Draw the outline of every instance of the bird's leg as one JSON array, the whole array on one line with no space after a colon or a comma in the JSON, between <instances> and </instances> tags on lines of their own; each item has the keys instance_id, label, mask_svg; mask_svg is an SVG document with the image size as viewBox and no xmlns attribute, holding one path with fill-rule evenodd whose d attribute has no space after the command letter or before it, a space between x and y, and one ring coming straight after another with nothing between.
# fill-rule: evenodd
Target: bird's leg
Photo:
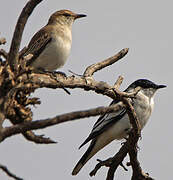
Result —
<instances>
[{"instance_id":1,"label":"bird's leg","mask_svg":"<svg viewBox=\"0 0 173 180\"><path fill-rule=\"evenodd\" d=\"M68 70L70 73L74 75L79 77L83 77L83 75L78 74L70 70Z\"/></svg>"},{"instance_id":2,"label":"bird's leg","mask_svg":"<svg viewBox=\"0 0 173 180\"><path fill-rule=\"evenodd\" d=\"M66 93L70 95L71 94L67 89L63 87L63 85L57 78L56 74L59 74L65 77L67 77L65 73L60 71L48 71L41 68L40 68L36 70L37 73L46 74L48 75L53 79L59 83L60 83L60 84L62 88Z\"/></svg>"},{"instance_id":3,"label":"bird's leg","mask_svg":"<svg viewBox=\"0 0 173 180\"><path fill-rule=\"evenodd\" d=\"M128 171L128 169L124 166L122 162L121 161L120 166L126 171Z\"/></svg>"},{"instance_id":4,"label":"bird's leg","mask_svg":"<svg viewBox=\"0 0 173 180\"><path fill-rule=\"evenodd\" d=\"M67 76L64 72L60 71L54 71L51 73L55 73L56 75L56 73L61 75L65 77L67 77Z\"/></svg>"},{"instance_id":5,"label":"bird's leg","mask_svg":"<svg viewBox=\"0 0 173 180\"><path fill-rule=\"evenodd\" d=\"M84 79L87 85L91 84L91 82L93 79L93 77L89 76L87 77L83 75L78 74L70 70L69 71L69 72L76 76L80 77Z\"/></svg>"}]
</instances>

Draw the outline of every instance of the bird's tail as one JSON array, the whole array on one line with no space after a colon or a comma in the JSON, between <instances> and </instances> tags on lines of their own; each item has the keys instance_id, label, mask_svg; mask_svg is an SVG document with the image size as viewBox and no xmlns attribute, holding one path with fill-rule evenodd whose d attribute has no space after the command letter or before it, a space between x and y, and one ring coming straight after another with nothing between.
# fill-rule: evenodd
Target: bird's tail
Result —
<instances>
[{"instance_id":1,"label":"bird's tail","mask_svg":"<svg viewBox=\"0 0 173 180\"><path fill-rule=\"evenodd\" d=\"M95 155L97 151L94 150L94 148L96 141L93 140L90 145L86 152L84 154L78 162L72 172L72 175L77 175L78 173L81 169L87 162L91 157Z\"/></svg>"}]
</instances>

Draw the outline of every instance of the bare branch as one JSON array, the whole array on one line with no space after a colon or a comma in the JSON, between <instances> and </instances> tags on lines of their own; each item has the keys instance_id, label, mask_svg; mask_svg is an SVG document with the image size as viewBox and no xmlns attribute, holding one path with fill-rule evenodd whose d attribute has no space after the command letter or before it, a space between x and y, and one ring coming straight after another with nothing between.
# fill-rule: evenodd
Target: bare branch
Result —
<instances>
[{"instance_id":1,"label":"bare branch","mask_svg":"<svg viewBox=\"0 0 173 180\"><path fill-rule=\"evenodd\" d=\"M89 77L93 75L93 74L99 70L103 69L103 68L108 66L111 65L116 62L122 58L127 54L129 49L127 48L124 49L120 51L120 52L113 56L101 62L99 62L88 67L85 71L83 75L85 76L83 77Z\"/></svg>"},{"instance_id":2,"label":"bare branch","mask_svg":"<svg viewBox=\"0 0 173 180\"><path fill-rule=\"evenodd\" d=\"M43 136L45 135L37 135L35 134L31 131L27 131L23 133L22 133L24 137L28 140L33 142L37 144L53 144L58 142L52 140L52 139L45 137Z\"/></svg>"},{"instance_id":3,"label":"bare branch","mask_svg":"<svg viewBox=\"0 0 173 180\"><path fill-rule=\"evenodd\" d=\"M10 172L6 166L0 164L0 170L1 168L3 172L4 171L9 177L11 177L16 180L24 180L22 178L18 177L14 174Z\"/></svg>"},{"instance_id":4,"label":"bare branch","mask_svg":"<svg viewBox=\"0 0 173 180\"><path fill-rule=\"evenodd\" d=\"M113 180L114 176L114 172L115 172L119 165L121 165L121 164L123 160L126 156L128 152L128 147L126 142L120 149L119 152L114 155L114 157L110 158L108 158L108 159L104 161L100 161L90 173L90 176L95 176L95 175L99 169L103 166L110 167L107 175L107 180Z\"/></svg>"},{"instance_id":5,"label":"bare branch","mask_svg":"<svg viewBox=\"0 0 173 180\"><path fill-rule=\"evenodd\" d=\"M53 118L42 120L33 121L25 122L9 127L3 128L1 132L0 141L2 141L6 138L11 136L14 135L25 132L29 130L33 130L45 128L50 126L59 124L61 123L79 119L88 117L100 115L101 114L114 112L124 107L123 103L118 103L118 104L107 107L100 107L83 111L78 111L65 114L57 116Z\"/></svg>"},{"instance_id":6,"label":"bare branch","mask_svg":"<svg viewBox=\"0 0 173 180\"><path fill-rule=\"evenodd\" d=\"M18 54L22 37L23 31L26 23L29 17L34 9L42 0L30 0L25 6L22 11L18 19L13 36L9 53L9 57L8 61L12 70L17 69L18 59L19 54Z\"/></svg>"},{"instance_id":7,"label":"bare branch","mask_svg":"<svg viewBox=\"0 0 173 180\"><path fill-rule=\"evenodd\" d=\"M121 76L120 75L115 83L113 88L115 89L119 89L122 83L124 78Z\"/></svg>"},{"instance_id":8,"label":"bare branch","mask_svg":"<svg viewBox=\"0 0 173 180\"><path fill-rule=\"evenodd\" d=\"M114 174L119 165L121 165L128 152L128 150L127 141L120 149L118 153L116 153L114 157L112 159L112 163L108 171L106 180L113 180L114 178Z\"/></svg>"},{"instance_id":9,"label":"bare branch","mask_svg":"<svg viewBox=\"0 0 173 180\"><path fill-rule=\"evenodd\" d=\"M143 172L139 162L137 158L137 152L138 154L137 147L138 147L137 144L140 136L141 128L135 111L132 105L128 99L127 98L123 98L123 102L126 106L127 112L129 116L130 122L132 124L133 130L129 134L128 144L129 148L128 152L130 157L130 163L132 167L133 171L132 178L132 180L137 180L135 179L142 180L153 180L153 178L149 177L150 176L144 173Z\"/></svg>"},{"instance_id":10,"label":"bare branch","mask_svg":"<svg viewBox=\"0 0 173 180\"><path fill-rule=\"evenodd\" d=\"M69 77L66 77L62 76L58 73L46 73L42 74L34 73L25 73L21 76L18 77L18 78L20 82L25 82L25 85L27 81L32 84L32 88L40 88L44 87L51 88L62 88L62 86L65 88L82 88L85 90L94 90L95 92L103 94L108 96L114 99L115 95L113 91L109 90L113 88L104 82L98 82L91 78L90 77L93 73L106 67L118 61L118 60L126 55L128 51L128 48L122 50L114 56L107 59L103 61L90 66L85 69L84 76L85 78L82 77L78 78L73 76ZM121 76L118 83L121 83L123 79ZM85 79L89 77L89 84ZM55 78L50 78L53 77ZM23 84L22 87L23 89Z\"/></svg>"},{"instance_id":11,"label":"bare branch","mask_svg":"<svg viewBox=\"0 0 173 180\"><path fill-rule=\"evenodd\" d=\"M96 93L105 95L113 99L114 97L115 99L115 95L113 91L111 91L112 87L105 82L101 81L96 81L93 79L90 80L90 84L88 84L84 78L71 76L69 77L65 77L59 74L54 73L54 78L52 78L52 75L46 74L30 73L32 74L24 74L18 78L18 81L22 82L26 82L25 83L24 85L19 84L16 88L21 89L23 89L31 87L34 89L41 88L45 88L43 87L55 89L58 88L62 88L62 86L63 84L63 87L68 88L74 89L75 88L81 88L88 91L91 90L96 92ZM55 79L55 78L58 80L57 82Z\"/></svg>"},{"instance_id":12,"label":"bare branch","mask_svg":"<svg viewBox=\"0 0 173 180\"><path fill-rule=\"evenodd\" d=\"M122 92L116 88L113 88L114 93L115 91L116 96L118 96L120 100L123 100L123 98L127 97L125 98L131 97L135 97L138 92L139 92L141 88L140 87L136 87L133 92L129 93L125 92Z\"/></svg>"}]
</instances>

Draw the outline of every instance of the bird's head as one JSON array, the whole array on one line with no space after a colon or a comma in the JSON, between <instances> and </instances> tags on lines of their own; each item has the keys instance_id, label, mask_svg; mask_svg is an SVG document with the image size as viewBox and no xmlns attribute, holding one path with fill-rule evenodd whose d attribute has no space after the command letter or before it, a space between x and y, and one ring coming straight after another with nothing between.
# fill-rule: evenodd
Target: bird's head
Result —
<instances>
[{"instance_id":1,"label":"bird's head","mask_svg":"<svg viewBox=\"0 0 173 180\"><path fill-rule=\"evenodd\" d=\"M136 87L140 87L141 89L140 91L146 95L146 96L151 97L153 96L155 92L159 89L167 87L164 85L158 85L149 80L145 79L139 79L137 80L130 85L126 90L127 91L131 91L135 89Z\"/></svg>"},{"instance_id":2,"label":"bird's head","mask_svg":"<svg viewBox=\"0 0 173 180\"><path fill-rule=\"evenodd\" d=\"M54 24L58 23L62 25L66 25L71 26L75 20L79 18L86 17L86 15L84 14L77 14L69 10L60 10L58 11L57 11L50 16L48 23L50 24Z\"/></svg>"}]
</instances>

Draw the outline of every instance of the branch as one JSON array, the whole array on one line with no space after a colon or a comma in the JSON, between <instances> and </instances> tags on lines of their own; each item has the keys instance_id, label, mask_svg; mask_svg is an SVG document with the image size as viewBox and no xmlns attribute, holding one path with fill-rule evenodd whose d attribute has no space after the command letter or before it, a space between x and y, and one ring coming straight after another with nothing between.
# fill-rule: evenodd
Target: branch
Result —
<instances>
[{"instance_id":1,"label":"branch","mask_svg":"<svg viewBox=\"0 0 173 180\"><path fill-rule=\"evenodd\" d=\"M95 166L94 171L93 169L90 173L90 176L95 176L98 170L103 166L110 167L107 175L107 179L105 180L113 180L114 176L114 172L115 172L119 165L121 165L121 164L123 160L126 156L128 152L128 147L126 142L120 149L119 152L114 155L114 157L110 158L106 159L108 160L102 161L98 160L101 161Z\"/></svg>"},{"instance_id":2,"label":"branch","mask_svg":"<svg viewBox=\"0 0 173 180\"><path fill-rule=\"evenodd\" d=\"M102 81L102 82L95 81L93 78L89 78L89 84L86 80L86 78L90 77L93 73L104 68L105 67L110 65L114 63L127 54L128 50L127 48L122 50L112 57L109 58L103 61L87 67L84 73L84 77L77 77L73 76L69 77L65 77L60 74L55 72L51 73L47 72L43 74L35 73L31 72L33 73L24 72L19 76L18 77L17 81L18 81L22 84L18 84L16 88L20 89L21 88L27 88L32 87L32 89L43 88L43 87L52 88L62 88L62 86L65 88L81 88L88 91L91 90L95 91L97 93L105 95L113 99L115 98L115 94L111 89L113 88L107 84L108 83ZM121 76L117 82L117 83L121 83L119 85L119 87L122 82L123 78ZM24 84L21 83L24 82Z\"/></svg>"},{"instance_id":3,"label":"branch","mask_svg":"<svg viewBox=\"0 0 173 180\"><path fill-rule=\"evenodd\" d=\"M101 62L99 62L88 67L85 71L83 75L85 77L90 77L96 72L99 70L100 70L110 65L111 65L116 62L122 58L127 54L129 49L127 48L126 48L122 50L117 54Z\"/></svg>"},{"instance_id":4,"label":"branch","mask_svg":"<svg viewBox=\"0 0 173 180\"><path fill-rule=\"evenodd\" d=\"M46 137L43 135L37 135L31 131L27 131L22 133L24 137L28 140L33 142L37 144L52 144L57 143L57 142L53 140L48 137Z\"/></svg>"},{"instance_id":5,"label":"branch","mask_svg":"<svg viewBox=\"0 0 173 180\"><path fill-rule=\"evenodd\" d=\"M0 141L2 141L8 137L31 130L33 130L45 128L50 126L59 124L61 123L70 121L83 118L100 115L101 114L114 112L126 106L124 106L121 102L118 104L107 107L100 107L92 109L81 111L72 112L57 116L53 118L42 120L32 121L20 123L10 127L6 127L2 129L0 137Z\"/></svg>"},{"instance_id":6,"label":"branch","mask_svg":"<svg viewBox=\"0 0 173 180\"><path fill-rule=\"evenodd\" d=\"M24 180L22 178L18 177L14 174L10 172L6 166L0 164L0 169L1 169L10 177L11 177L16 180Z\"/></svg>"},{"instance_id":7,"label":"branch","mask_svg":"<svg viewBox=\"0 0 173 180\"><path fill-rule=\"evenodd\" d=\"M34 9L42 0L30 0L25 6L22 11L18 19L13 36L11 45L9 53L9 57L8 61L12 70L16 70L17 69L18 61L18 54L22 37L23 31L27 21L29 17Z\"/></svg>"},{"instance_id":8,"label":"branch","mask_svg":"<svg viewBox=\"0 0 173 180\"><path fill-rule=\"evenodd\" d=\"M135 179L142 180L153 180L153 178L149 177L149 175L144 173L137 158L138 151L137 150L138 145L137 144L140 136L141 128L135 111L132 105L128 99L124 97L123 102L126 106L127 112L129 116L130 122L131 123L133 128L132 132L130 132L128 142L129 149L128 151L130 158L130 165L132 166L133 172L132 176L132 180L137 180Z\"/></svg>"},{"instance_id":9,"label":"branch","mask_svg":"<svg viewBox=\"0 0 173 180\"><path fill-rule=\"evenodd\" d=\"M128 152L128 150L127 141L120 149L118 153L116 153L112 159L112 162L108 171L106 180L113 180L114 178L114 174L119 165L121 166L122 163Z\"/></svg>"},{"instance_id":10,"label":"branch","mask_svg":"<svg viewBox=\"0 0 173 180\"><path fill-rule=\"evenodd\" d=\"M54 78L52 78L52 74L37 74L39 73L24 74L18 78L18 81L23 82L25 82L25 84L20 84L14 88L16 88L19 90L30 88L30 87L34 89L43 88L52 88L50 89L62 88L62 84L64 88L72 88L70 89L78 88L85 89L83 90L90 91L88 90L94 91L99 94L105 95L113 99L115 98L115 94L114 93L111 89L112 89L112 86L108 85L106 82L100 81L95 81L94 79L90 79L90 83L87 83L85 79L82 77L73 77L75 76L65 77L63 76L58 73L54 72Z\"/></svg>"},{"instance_id":11,"label":"branch","mask_svg":"<svg viewBox=\"0 0 173 180\"><path fill-rule=\"evenodd\" d=\"M123 77L121 76L120 75L115 83L113 88L116 90L117 89L118 90L119 89L121 84L122 84L123 80Z\"/></svg>"}]
</instances>

